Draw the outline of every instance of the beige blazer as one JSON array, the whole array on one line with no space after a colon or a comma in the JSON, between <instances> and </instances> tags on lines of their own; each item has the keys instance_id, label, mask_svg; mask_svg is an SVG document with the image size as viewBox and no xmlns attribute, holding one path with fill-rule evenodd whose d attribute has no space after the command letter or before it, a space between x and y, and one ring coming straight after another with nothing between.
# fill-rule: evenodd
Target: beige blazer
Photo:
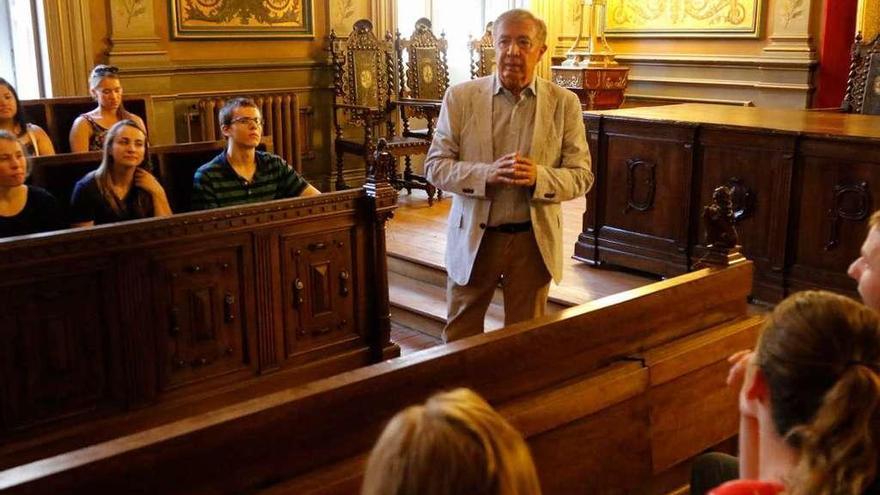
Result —
<instances>
[{"instance_id":1,"label":"beige blazer","mask_svg":"<svg viewBox=\"0 0 880 495\"><path fill-rule=\"evenodd\" d=\"M492 136L493 75L452 86L446 92L434 135L425 163L428 180L442 190L454 194L449 218L446 254L448 276L460 286L468 283L489 215L491 200L486 197L486 179L495 157ZM560 202L584 196L592 184L593 177L580 104L575 94L543 79L538 79L536 86L536 118L530 156L538 166L537 179L530 203L531 219L538 246L547 269L555 281L560 282L562 275L562 223Z\"/></svg>"}]
</instances>

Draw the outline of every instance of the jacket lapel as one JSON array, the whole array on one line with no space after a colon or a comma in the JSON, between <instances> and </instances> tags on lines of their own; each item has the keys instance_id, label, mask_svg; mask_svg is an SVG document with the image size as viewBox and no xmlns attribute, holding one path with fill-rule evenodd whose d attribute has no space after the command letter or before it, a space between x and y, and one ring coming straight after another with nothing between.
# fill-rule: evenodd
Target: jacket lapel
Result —
<instances>
[{"instance_id":1,"label":"jacket lapel","mask_svg":"<svg viewBox=\"0 0 880 495\"><path fill-rule=\"evenodd\" d=\"M551 125L556 105L556 97L553 91L548 86L550 83L538 77L536 86L537 98L534 132L530 150L531 158L540 164L545 164L544 153L544 144L550 139L554 139L557 137L548 135L551 130Z\"/></svg>"},{"instance_id":2,"label":"jacket lapel","mask_svg":"<svg viewBox=\"0 0 880 495\"><path fill-rule=\"evenodd\" d=\"M480 147L479 153L481 162L486 163L493 163L494 157L492 126L492 100L493 76L489 76L484 78L478 88L478 93L474 107L476 126L479 135Z\"/></svg>"}]
</instances>

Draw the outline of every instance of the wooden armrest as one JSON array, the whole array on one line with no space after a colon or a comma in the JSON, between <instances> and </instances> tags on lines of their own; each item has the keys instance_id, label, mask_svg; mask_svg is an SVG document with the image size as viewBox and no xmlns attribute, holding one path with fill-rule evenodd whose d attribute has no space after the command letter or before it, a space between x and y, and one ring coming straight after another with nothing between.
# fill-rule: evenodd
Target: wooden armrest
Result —
<instances>
[{"instance_id":1,"label":"wooden armrest","mask_svg":"<svg viewBox=\"0 0 880 495\"><path fill-rule=\"evenodd\" d=\"M359 105L345 104L340 104L338 103L333 105L337 108L340 108L354 110L358 110L376 112L381 112L382 110L376 107L371 107Z\"/></svg>"},{"instance_id":2,"label":"wooden armrest","mask_svg":"<svg viewBox=\"0 0 880 495\"><path fill-rule=\"evenodd\" d=\"M401 106L420 107L435 108L439 109L442 105L442 101L433 99L424 99L402 98L404 99L395 100L394 103Z\"/></svg>"}]
</instances>

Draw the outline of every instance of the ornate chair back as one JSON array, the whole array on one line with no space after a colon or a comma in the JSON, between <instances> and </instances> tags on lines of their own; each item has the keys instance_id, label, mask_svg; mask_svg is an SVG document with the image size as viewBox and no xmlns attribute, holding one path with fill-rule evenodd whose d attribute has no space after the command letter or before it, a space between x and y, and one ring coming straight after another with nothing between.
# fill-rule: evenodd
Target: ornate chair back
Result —
<instances>
[{"instance_id":1,"label":"ornate chair back","mask_svg":"<svg viewBox=\"0 0 880 495\"><path fill-rule=\"evenodd\" d=\"M402 38L398 32L395 38L395 47L399 71L399 84L400 92L398 102L400 106L403 131L403 136L419 137L430 139L433 132L434 121L439 113L440 105L449 83L449 73L446 53L448 44L443 33L438 39L432 31L431 20L421 17L416 23L412 36L408 39ZM427 120L427 128L414 131L410 128L409 118L421 118Z\"/></svg>"},{"instance_id":2,"label":"ornate chair back","mask_svg":"<svg viewBox=\"0 0 880 495\"><path fill-rule=\"evenodd\" d=\"M850 71L848 77L846 93L841 107L844 112L876 115L880 115L880 34L872 42L862 43L863 39L861 33L858 33L852 46Z\"/></svg>"},{"instance_id":3,"label":"ornate chair back","mask_svg":"<svg viewBox=\"0 0 880 495\"><path fill-rule=\"evenodd\" d=\"M474 79L492 74L495 70L496 58L492 34L493 22L489 22L486 26L485 31L481 38L469 40L468 45L470 53L471 65L471 78Z\"/></svg>"}]
</instances>

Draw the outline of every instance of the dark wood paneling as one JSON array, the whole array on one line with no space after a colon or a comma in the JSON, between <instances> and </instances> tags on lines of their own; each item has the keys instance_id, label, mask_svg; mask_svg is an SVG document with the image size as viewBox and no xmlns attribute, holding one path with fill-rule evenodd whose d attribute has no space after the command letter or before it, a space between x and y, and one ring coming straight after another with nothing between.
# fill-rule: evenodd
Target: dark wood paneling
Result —
<instances>
[{"instance_id":1,"label":"dark wood paneling","mask_svg":"<svg viewBox=\"0 0 880 495\"><path fill-rule=\"evenodd\" d=\"M16 440L27 438L26 428L46 423L35 435L51 432L52 424L72 425L113 411L172 402L184 405L275 370L291 376L291 383L347 368L394 356L399 352L378 320L389 312L387 278L371 284L353 279L358 274L375 272L378 268L366 265L384 261L384 220L396 204L396 193L387 182L358 190L59 232L0 241L0 295L5 304L0 329L0 439L16 431ZM306 281L298 294L304 301L295 323L286 328L281 302L292 300L287 288L298 278ZM286 335L294 336L285 350Z\"/></svg>"},{"instance_id":2,"label":"dark wood paneling","mask_svg":"<svg viewBox=\"0 0 880 495\"><path fill-rule=\"evenodd\" d=\"M710 201L714 188L722 185L733 186L739 238L745 254L757 265L753 297L776 302L795 290L821 288L855 295L855 284L846 275L846 268L857 256L867 228L867 219L876 206L880 183L877 178L880 162L876 117L776 109L734 108L717 105L686 104L638 109L626 109L585 115L596 170L596 184L587 197L588 211L584 216L583 231L575 247L575 257L591 263L609 263L668 276L693 268L705 251L701 211Z\"/></svg>"}]
</instances>

